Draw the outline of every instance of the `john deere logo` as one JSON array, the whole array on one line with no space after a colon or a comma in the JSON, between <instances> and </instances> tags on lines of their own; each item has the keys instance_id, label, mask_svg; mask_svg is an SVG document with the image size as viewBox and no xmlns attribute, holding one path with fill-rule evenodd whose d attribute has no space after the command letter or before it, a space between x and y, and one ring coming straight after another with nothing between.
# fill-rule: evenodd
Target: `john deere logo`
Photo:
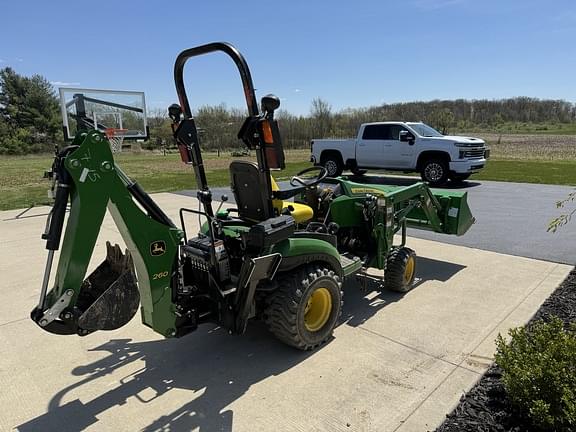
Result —
<instances>
[{"instance_id":1,"label":"john deere logo","mask_svg":"<svg viewBox=\"0 0 576 432\"><path fill-rule=\"evenodd\" d=\"M152 256L159 256L163 255L166 251L166 245L164 241L156 241L150 244L150 252Z\"/></svg>"}]
</instances>

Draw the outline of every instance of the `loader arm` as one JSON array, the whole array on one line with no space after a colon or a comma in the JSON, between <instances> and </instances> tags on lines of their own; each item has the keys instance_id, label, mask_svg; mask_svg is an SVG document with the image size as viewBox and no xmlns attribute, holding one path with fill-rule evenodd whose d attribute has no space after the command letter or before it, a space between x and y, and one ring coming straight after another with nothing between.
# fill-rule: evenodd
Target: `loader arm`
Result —
<instances>
[{"instance_id":1,"label":"loader arm","mask_svg":"<svg viewBox=\"0 0 576 432\"><path fill-rule=\"evenodd\" d=\"M172 281L176 273L179 249L184 235L140 187L126 176L115 163L109 144L104 135L96 130L77 134L72 145L56 156L54 167L56 198L44 236L49 254L39 303L30 316L39 326L52 333L84 335L96 330L112 330L125 324L134 316L140 302L143 323L166 336L173 336L176 330L177 311L172 300ZM125 256L118 246L108 246L107 259L85 280L86 274L107 209L108 209L127 247ZM53 254L59 247L68 197L70 201L70 213L65 224L64 237L52 289L47 291Z\"/></svg>"}]
</instances>

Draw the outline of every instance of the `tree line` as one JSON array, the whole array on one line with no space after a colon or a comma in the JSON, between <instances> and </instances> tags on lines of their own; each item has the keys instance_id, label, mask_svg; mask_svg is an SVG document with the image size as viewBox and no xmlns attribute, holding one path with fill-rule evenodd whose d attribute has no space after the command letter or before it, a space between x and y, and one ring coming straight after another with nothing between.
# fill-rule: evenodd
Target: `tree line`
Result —
<instances>
[{"instance_id":1,"label":"tree line","mask_svg":"<svg viewBox=\"0 0 576 432\"><path fill-rule=\"evenodd\" d=\"M10 68L0 69L0 154L20 154L45 152L63 140L61 132L61 120L58 102L53 87L44 77L37 75L30 77L21 76Z\"/></svg>"},{"instance_id":2,"label":"tree line","mask_svg":"<svg viewBox=\"0 0 576 432\"><path fill-rule=\"evenodd\" d=\"M395 120L412 121L424 121L444 133L454 129L462 131L477 129L494 130L505 123L542 123L555 124L576 122L576 104L563 100L552 100L523 97L495 100L440 100L386 104L371 107L334 110L328 101L317 97L312 101L309 115L295 115L281 109L277 113L285 148L303 148L309 145L311 138L350 137L355 135L358 127L362 122ZM55 89L45 78L39 75L28 77L20 75L10 68L0 69L0 154L32 154L52 151L55 145L62 145L61 116ZM208 150L226 149L241 146L236 135L246 115L246 111L221 104L214 106L202 106L194 112L199 132L201 145ZM151 149L173 146L170 123L165 110L156 109L149 113L150 140L143 146Z\"/></svg>"}]
</instances>

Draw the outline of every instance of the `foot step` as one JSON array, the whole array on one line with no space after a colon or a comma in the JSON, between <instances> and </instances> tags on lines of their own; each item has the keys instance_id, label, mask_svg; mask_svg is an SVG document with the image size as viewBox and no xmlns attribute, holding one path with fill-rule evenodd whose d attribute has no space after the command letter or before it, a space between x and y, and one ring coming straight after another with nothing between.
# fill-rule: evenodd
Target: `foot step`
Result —
<instances>
[{"instance_id":1,"label":"foot step","mask_svg":"<svg viewBox=\"0 0 576 432\"><path fill-rule=\"evenodd\" d=\"M340 261L343 271L345 277L354 273L355 273L362 268L362 262L360 258L354 255L347 253L340 255Z\"/></svg>"}]
</instances>

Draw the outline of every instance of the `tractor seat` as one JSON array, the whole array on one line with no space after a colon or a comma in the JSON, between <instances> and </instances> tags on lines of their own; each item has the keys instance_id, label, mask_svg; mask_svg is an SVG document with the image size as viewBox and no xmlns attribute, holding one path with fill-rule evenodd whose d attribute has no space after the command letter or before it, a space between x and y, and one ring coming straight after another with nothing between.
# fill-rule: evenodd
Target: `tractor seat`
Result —
<instances>
[{"instance_id":1,"label":"tractor seat","mask_svg":"<svg viewBox=\"0 0 576 432\"><path fill-rule=\"evenodd\" d=\"M295 220L299 224L306 222L313 218L314 213L312 208L307 205L288 201L284 201L279 199L272 199L273 207L281 214L290 207L294 209L289 213ZM280 190L278 185L273 177L271 175L271 187L273 192Z\"/></svg>"},{"instance_id":2,"label":"tractor seat","mask_svg":"<svg viewBox=\"0 0 576 432\"><path fill-rule=\"evenodd\" d=\"M260 172L256 163L249 161L233 161L230 165L231 188L235 197L240 219L256 222L264 221L276 215L280 215L288 211L291 216L295 219L296 223L305 223L313 217L313 212L312 208L304 204L290 202L279 199L274 199L270 200L270 195L266 188L266 178L264 172ZM273 178L270 176L272 191L278 191L279 187ZM289 206L294 209L289 211Z\"/></svg>"}]
</instances>

